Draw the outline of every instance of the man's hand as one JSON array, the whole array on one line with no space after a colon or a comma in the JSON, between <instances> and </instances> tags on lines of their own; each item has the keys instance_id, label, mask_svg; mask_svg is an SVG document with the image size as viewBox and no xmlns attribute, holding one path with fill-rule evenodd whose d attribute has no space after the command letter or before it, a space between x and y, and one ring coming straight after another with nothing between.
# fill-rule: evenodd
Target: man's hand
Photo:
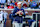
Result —
<instances>
[{"instance_id":1,"label":"man's hand","mask_svg":"<svg viewBox=\"0 0 40 27\"><path fill-rule=\"evenodd\" d=\"M20 14L20 11L17 11L19 12L15 12L18 14Z\"/></svg>"},{"instance_id":2,"label":"man's hand","mask_svg":"<svg viewBox=\"0 0 40 27\"><path fill-rule=\"evenodd\" d=\"M24 14L20 11L19 11L15 14L22 14L20 15Z\"/></svg>"}]
</instances>

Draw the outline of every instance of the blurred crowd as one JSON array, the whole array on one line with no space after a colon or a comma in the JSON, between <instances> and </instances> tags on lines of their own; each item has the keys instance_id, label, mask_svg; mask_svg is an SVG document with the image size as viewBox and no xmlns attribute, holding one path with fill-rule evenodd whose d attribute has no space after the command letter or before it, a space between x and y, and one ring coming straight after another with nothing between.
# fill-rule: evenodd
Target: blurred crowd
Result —
<instances>
[{"instance_id":1,"label":"blurred crowd","mask_svg":"<svg viewBox=\"0 0 40 27\"><path fill-rule=\"evenodd\" d=\"M18 4L17 0L16 2L13 0L0 0L0 8L5 9L12 9L16 7L17 7L17 2ZM29 2L23 1L22 4L22 8L27 9L40 9L40 2L36 2L36 1Z\"/></svg>"}]
</instances>

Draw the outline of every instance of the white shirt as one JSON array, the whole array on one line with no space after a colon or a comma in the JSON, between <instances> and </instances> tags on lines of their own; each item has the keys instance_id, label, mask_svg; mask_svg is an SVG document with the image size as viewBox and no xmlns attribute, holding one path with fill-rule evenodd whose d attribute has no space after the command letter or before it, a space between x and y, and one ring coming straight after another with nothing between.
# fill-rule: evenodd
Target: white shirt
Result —
<instances>
[{"instance_id":1,"label":"white shirt","mask_svg":"<svg viewBox=\"0 0 40 27\"><path fill-rule=\"evenodd\" d=\"M6 11L4 14L4 19L6 19L8 14Z\"/></svg>"}]
</instances>

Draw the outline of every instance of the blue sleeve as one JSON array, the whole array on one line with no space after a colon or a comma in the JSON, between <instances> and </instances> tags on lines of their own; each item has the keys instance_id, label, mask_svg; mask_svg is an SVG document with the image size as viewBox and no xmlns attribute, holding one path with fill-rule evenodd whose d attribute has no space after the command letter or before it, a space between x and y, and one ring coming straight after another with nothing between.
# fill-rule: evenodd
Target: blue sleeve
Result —
<instances>
[{"instance_id":1,"label":"blue sleeve","mask_svg":"<svg viewBox=\"0 0 40 27\"><path fill-rule=\"evenodd\" d=\"M16 10L16 8L14 8L13 12L13 16L15 16Z\"/></svg>"},{"instance_id":2,"label":"blue sleeve","mask_svg":"<svg viewBox=\"0 0 40 27\"><path fill-rule=\"evenodd\" d=\"M11 19L11 14L9 14L9 19Z\"/></svg>"},{"instance_id":3,"label":"blue sleeve","mask_svg":"<svg viewBox=\"0 0 40 27\"><path fill-rule=\"evenodd\" d=\"M13 17L10 13L9 15L9 19L13 19Z\"/></svg>"},{"instance_id":4,"label":"blue sleeve","mask_svg":"<svg viewBox=\"0 0 40 27\"><path fill-rule=\"evenodd\" d=\"M23 8L23 12L24 14L23 15L25 16L25 12Z\"/></svg>"}]
</instances>

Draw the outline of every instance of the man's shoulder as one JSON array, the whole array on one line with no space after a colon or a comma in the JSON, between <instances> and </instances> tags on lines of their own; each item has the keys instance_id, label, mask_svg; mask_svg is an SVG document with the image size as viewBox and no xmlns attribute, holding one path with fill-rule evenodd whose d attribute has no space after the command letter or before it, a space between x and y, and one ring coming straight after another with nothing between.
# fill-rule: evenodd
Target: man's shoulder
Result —
<instances>
[{"instance_id":1,"label":"man's shoulder","mask_svg":"<svg viewBox=\"0 0 40 27\"><path fill-rule=\"evenodd\" d=\"M23 8L20 10L25 10Z\"/></svg>"},{"instance_id":2,"label":"man's shoulder","mask_svg":"<svg viewBox=\"0 0 40 27\"><path fill-rule=\"evenodd\" d=\"M14 10L17 10L19 8L15 7Z\"/></svg>"},{"instance_id":3,"label":"man's shoulder","mask_svg":"<svg viewBox=\"0 0 40 27\"><path fill-rule=\"evenodd\" d=\"M17 9L17 7L13 8L16 9Z\"/></svg>"}]
</instances>

